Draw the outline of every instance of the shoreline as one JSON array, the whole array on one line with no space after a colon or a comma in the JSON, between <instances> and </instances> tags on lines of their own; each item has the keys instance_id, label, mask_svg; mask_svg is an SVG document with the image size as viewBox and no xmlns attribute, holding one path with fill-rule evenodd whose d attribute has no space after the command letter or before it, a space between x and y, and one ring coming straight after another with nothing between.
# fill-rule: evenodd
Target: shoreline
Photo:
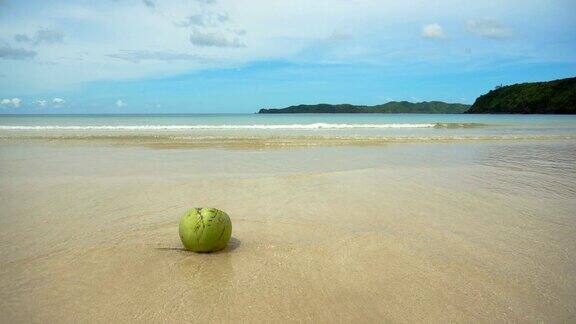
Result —
<instances>
[{"instance_id":1,"label":"shoreline","mask_svg":"<svg viewBox=\"0 0 576 324\"><path fill-rule=\"evenodd\" d=\"M109 134L95 134L87 135L73 134L51 135L18 135L8 136L0 134L0 145L38 144L87 145L122 146L140 146L156 148L208 148L212 147L235 148L265 148L333 146L378 146L390 144L416 143L420 144L431 143L499 142L552 141L571 141L576 140L576 135L501 135L469 136L380 136L376 137L362 136L219 136L196 136L159 134L155 135Z\"/></svg>"}]
</instances>

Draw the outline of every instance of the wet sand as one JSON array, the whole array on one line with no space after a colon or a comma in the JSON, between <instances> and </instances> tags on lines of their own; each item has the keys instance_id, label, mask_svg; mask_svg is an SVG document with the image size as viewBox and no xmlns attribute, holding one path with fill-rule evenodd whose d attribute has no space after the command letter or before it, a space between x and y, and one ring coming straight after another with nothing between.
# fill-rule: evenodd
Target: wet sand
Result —
<instances>
[{"instance_id":1,"label":"wet sand","mask_svg":"<svg viewBox=\"0 0 576 324\"><path fill-rule=\"evenodd\" d=\"M431 144L407 143L381 145L270 149L181 148L160 149L137 145L82 145L2 142L0 155L0 322L183 322L353 322L570 322L576 320L576 144L572 141L540 141L456 142ZM194 254L182 250L177 233L178 218L188 207L213 206L229 212L233 222L233 238L227 249L217 254Z\"/></svg>"}]
</instances>

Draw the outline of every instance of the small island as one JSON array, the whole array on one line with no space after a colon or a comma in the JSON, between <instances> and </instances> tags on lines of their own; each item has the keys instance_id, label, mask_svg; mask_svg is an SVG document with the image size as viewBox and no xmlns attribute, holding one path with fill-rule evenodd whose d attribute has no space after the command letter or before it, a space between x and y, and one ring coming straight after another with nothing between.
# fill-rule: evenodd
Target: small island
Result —
<instances>
[{"instance_id":1,"label":"small island","mask_svg":"<svg viewBox=\"0 0 576 324\"><path fill-rule=\"evenodd\" d=\"M259 114L281 114L304 113L410 113L433 114L458 114L463 113L469 109L469 105L454 103L448 103L436 101L413 103L405 101L394 101L383 104L372 106L344 104L327 104L305 105L300 105L277 109L260 109Z\"/></svg>"},{"instance_id":2,"label":"small island","mask_svg":"<svg viewBox=\"0 0 576 324\"><path fill-rule=\"evenodd\" d=\"M498 86L493 90L477 98L473 105L466 113L473 114L576 114L576 77L544 82L524 83L505 86Z\"/></svg>"},{"instance_id":3,"label":"small island","mask_svg":"<svg viewBox=\"0 0 576 324\"><path fill-rule=\"evenodd\" d=\"M335 113L381 113L448 114L459 114L463 113L472 114L576 114L576 77L543 82L525 83L503 86L498 86L493 90L477 98L472 106L458 103L448 103L440 101L419 102L415 103L404 101L394 101L379 105L372 106L345 104L329 104L299 105L276 109L260 109L258 114Z\"/></svg>"}]
</instances>

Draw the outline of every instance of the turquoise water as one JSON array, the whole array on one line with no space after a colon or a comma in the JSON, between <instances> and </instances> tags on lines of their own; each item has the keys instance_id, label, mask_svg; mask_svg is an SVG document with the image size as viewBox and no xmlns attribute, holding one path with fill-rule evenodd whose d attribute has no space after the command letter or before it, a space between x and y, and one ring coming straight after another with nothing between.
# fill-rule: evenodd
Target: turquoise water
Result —
<instances>
[{"instance_id":1,"label":"turquoise water","mask_svg":"<svg viewBox=\"0 0 576 324\"><path fill-rule=\"evenodd\" d=\"M41 133L45 135L53 133L64 134L70 133L79 134L103 133L108 134L169 134L173 133L204 136L257 136L376 136L445 137L541 137L562 137L571 138L576 136L576 116L560 115L500 115L426 114L280 114L269 115L247 114L194 114L164 115L152 114L150 115L0 115L0 133L13 135Z\"/></svg>"},{"instance_id":2,"label":"turquoise water","mask_svg":"<svg viewBox=\"0 0 576 324\"><path fill-rule=\"evenodd\" d=\"M399 124L422 123L476 123L498 125L564 127L576 127L576 116L566 115L478 115L456 114L268 114L157 114L135 115L108 115L0 115L0 125L7 126L24 125L29 126L52 125L69 126L76 125L80 126L97 125L246 125L254 125L310 124L317 123L350 124L390 124L395 123Z\"/></svg>"}]
</instances>

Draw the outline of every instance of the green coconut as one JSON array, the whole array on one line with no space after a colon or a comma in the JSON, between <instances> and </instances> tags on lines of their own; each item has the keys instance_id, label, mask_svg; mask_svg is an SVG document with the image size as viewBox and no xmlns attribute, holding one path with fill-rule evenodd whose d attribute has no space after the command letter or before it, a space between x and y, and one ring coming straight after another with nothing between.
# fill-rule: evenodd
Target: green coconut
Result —
<instances>
[{"instance_id":1,"label":"green coconut","mask_svg":"<svg viewBox=\"0 0 576 324\"><path fill-rule=\"evenodd\" d=\"M187 211L181 218L179 226L179 235L184 246L188 250L196 252L212 252L224 249L231 237L232 227L231 221L228 215L224 212L215 208L194 208Z\"/></svg>"}]
</instances>

